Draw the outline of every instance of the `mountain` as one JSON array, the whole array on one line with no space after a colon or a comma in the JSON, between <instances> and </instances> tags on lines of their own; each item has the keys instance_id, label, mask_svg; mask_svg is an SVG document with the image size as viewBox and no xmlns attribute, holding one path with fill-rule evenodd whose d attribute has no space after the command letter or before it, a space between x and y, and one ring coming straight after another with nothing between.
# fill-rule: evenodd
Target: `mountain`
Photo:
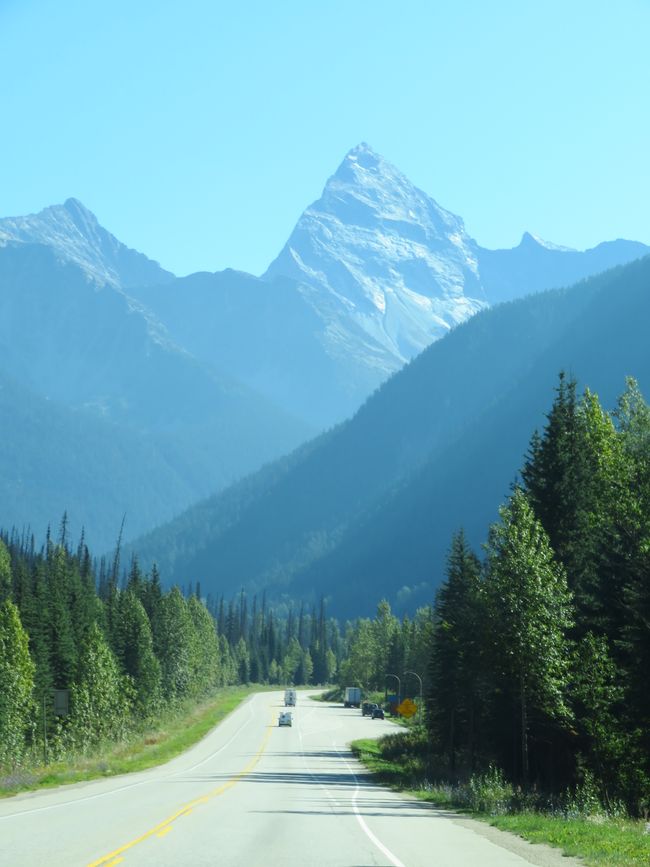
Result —
<instances>
[{"instance_id":1,"label":"mountain","mask_svg":"<svg viewBox=\"0 0 650 867\"><path fill-rule=\"evenodd\" d=\"M137 298L162 321L171 337L203 362L220 371L225 371L319 431L353 414L365 399L385 378L386 370L381 366L382 349L365 339L349 352L329 353L329 337L334 327L326 305L319 305L313 292L285 277L263 279L229 269L218 273L198 273L171 281L163 286L143 287L136 290ZM361 345L366 348L360 361Z\"/></svg>"},{"instance_id":2,"label":"mountain","mask_svg":"<svg viewBox=\"0 0 650 867\"><path fill-rule=\"evenodd\" d=\"M165 283L174 276L144 255L127 247L100 225L95 215L76 199L70 197L64 204L48 207L37 214L0 219L0 243L10 241L48 246L56 252L60 258L78 266L87 276L98 282L124 288L135 286Z\"/></svg>"},{"instance_id":3,"label":"mountain","mask_svg":"<svg viewBox=\"0 0 650 867\"><path fill-rule=\"evenodd\" d=\"M88 543L100 550L108 550L115 544L122 519L126 515L125 534L133 537L175 516L181 504L191 503L195 498L195 490L189 479L148 436L116 425L88 410L67 407L33 392L23 384L0 372L0 424L4 434L0 460L0 526L32 532L41 540L50 524L54 535L65 511L69 517L70 538L75 541L84 525Z\"/></svg>"},{"instance_id":4,"label":"mountain","mask_svg":"<svg viewBox=\"0 0 650 867\"><path fill-rule=\"evenodd\" d=\"M402 365L418 370L417 352L490 303L572 280L604 266L638 256L649 249L633 242L610 242L583 253L554 247L527 234L515 250L486 251L467 235L461 219L445 210L365 144L350 150L319 198L301 217L287 244L262 279L230 270L178 279L112 236L82 204L72 198L32 216L0 219L0 372L33 396L31 414L37 430L36 407L56 406L83 430L89 419L103 423L97 459L118 467L106 446L110 435L158 478L148 486L136 471L130 488L116 482L129 474L116 468L114 492L103 495L104 503L119 503L109 517L89 526L97 538L112 531L124 511L138 516L127 524L127 536L145 529L144 514L158 521L221 489L298 445L315 431L342 422ZM265 543L249 551L247 531L242 533L243 554L231 573L259 583L288 580L334 545L378 496L477 415L510 384L512 359L498 354L503 371L485 362L484 394L475 396L475 379L457 379L463 395L457 420L443 386L468 366L462 355L451 359L459 371L438 368L439 384L424 379L413 404L424 401L428 412L413 408L415 422L408 431L409 418L399 405L377 416L375 428L365 428L365 446L352 473L344 461L331 468L331 489L318 505L332 514L314 518L314 502L295 491L305 513L296 521L302 535L271 556ZM43 485L42 501L54 521L59 516L61 487ZM370 418L393 388L388 382L358 417ZM69 499L94 510L93 486ZM564 314L549 324L546 340L558 335L567 324ZM24 465L40 466L26 433ZM304 470L318 491L320 469L308 463ZM350 454L356 454L355 434L345 434ZM275 533L277 545L285 545L285 527ZM269 520L259 512L269 531L284 512ZM148 496L160 502L150 510L141 505ZM140 457L145 443L150 445L150 463ZM486 359L496 349L487 342L481 346ZM512 338L500 333L497 340L508 347ZM21 436L9 426L7 436Z\"/></svg>"},{"instance_id":5,"label":"mountain","mask_svg":"<svg viewBox=\"0 0 650 867\"><path fill-rule=\"evenodd\" d=\"M160 474L144 486L138 462L142 447L132 449L133 474L122 473L123 488L114 490L111 499L121 504L110 522L111 538L124 512L136 512L143 493L159 498L164 494L163 503L151 512L157 520L175 514L195 500L224 486L298 445L312 430L245 386L205 366L170 339L163 326L142 305L111 284L98 282L68 258L64 259L50 246L8 241L0 250L0 371L32 393L50 402L82 413L75 418L86 419L89 413L119 429L125 442L147 443L156 460L147 465ZM79 491L75 500L86 503L81 515L71 515L71 519L85 522L95 538L104 539L109 526L97 526L85 516L94 514L93 500L98 494L91 481L83 494ZM22 462L35 465L39 459L34 438L16 439L19 432L9 424L4 437L25 448ZM60 503L59 492L44 482L40 496L44 503ZM139 515L127 524L127 532L142 527ZM102 462L106 456L98 449L96 460ZM58 506L50 518L58 519Z\"/></svg>"},{"instance_id":6,"label":"mountain","mask_svg":"<svg viewBox=\"0 0 650 867\"><path fill-rule=\"evenodd\" d=\"M400 171L363 143L351 150L326 185L321 198L303 213L282 251L266 272L265 277L284 275L313 288L328 301L340 329L345 333L354 325L384 349L394 364L387 364L387 372L410 358L485 305L474 248L461 219L440 207L434 200L413 185ZM331 352L336 352L340 335L333 333L330 339Z\"/></svg>"},{"instance_id":7,"label":"mountain","mask_svg":"<svg viewBox=\"0 0 650 867\"><path fill-rule=\"evenodd\" d=\"M128 290L161 319L173 339L202 361L265 394L272 401L319 430L348 418L381 383L437 338L487 305L543 289L570 284L581 278L642 255L650 249L636 242L612 241L584 253L556 247L527 234L514 250L485 250L466 234L461 218L445 210L364 143L351 150L325 186L322 196L303 213L284 248L261 279L236 271L194 274L159 286L132 287Z\"/></svg>"},{"instance_id":8,"label":"mountain","mask_svg":"<svg viewBox=\"0 0 650 867\"><path fill-rule=\"evenodd\" d=\"M579 251L546 242L526 231L517 247L504 250L490 250L478 247L477 256L482 284L491 304L512 300L526 294L550 288L566 286L619 265L625 264L650 253L650 247L641 243L622 239L602 243L585 251Z\"/></svg>"},{"instance_id":9,"label":"mountain","mask_svg":"<svg viewBox=\"0 0 650 867\"><path fill-rule=\"evenodd\" d=\"M206 592L229 594L243 587L312 600L322 592L331 598L330 609L342 615L370 613L382 594L402 609L431 599L443 573L445 552L452 532L464 524L475 546L482 541L521 464L532 431L543 424L560 368L566 369L599 394L606 405L612 406L626 375L636 375L642 387L650 388L650 361L645 324L650 313L650 257L563 290L548 291L483 311L437 342L387 382L349 421L218 496L208 499L133 545L145 563L158 562L165 582L199 580Z\"/></svg>"}]
</instances>

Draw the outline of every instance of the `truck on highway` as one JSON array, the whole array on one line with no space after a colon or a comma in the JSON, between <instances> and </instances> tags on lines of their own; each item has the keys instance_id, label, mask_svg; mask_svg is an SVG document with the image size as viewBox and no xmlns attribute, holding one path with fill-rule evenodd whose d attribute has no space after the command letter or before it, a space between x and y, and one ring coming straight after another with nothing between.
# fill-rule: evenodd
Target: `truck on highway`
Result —
<instances>
[{"instance_id":1,"label":"truck on highway","mask_svg":"<svg viewBox=\"0 0 650 867\"><path fill-rule=\"evenodd\" d=\"M346 687L344 695L344 707L354 707L359 708L361 704L361 689L358 687Z\"/></svg>"},{"instance_id":2,"label":"truck on highway","mask_svg":"<svg viewBox=\"0 0 650 867\"><path fill-rule=\"evenodd\" d=\"M285 706L296 706L296 698L297 698L295 689L287 688L289 689L285 689L284 702Z\"/></svg>"}]
</instances>

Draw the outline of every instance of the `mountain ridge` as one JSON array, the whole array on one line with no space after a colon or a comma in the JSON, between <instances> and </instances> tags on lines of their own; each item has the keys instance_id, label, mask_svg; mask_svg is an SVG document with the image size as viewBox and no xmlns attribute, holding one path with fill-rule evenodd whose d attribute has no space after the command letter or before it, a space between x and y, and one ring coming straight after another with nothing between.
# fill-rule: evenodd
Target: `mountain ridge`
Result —
<instances>
[{"instance_id":1,"label":"mountain ridge","mask_svg":"<svg viewBox=\"0 0 650 867\"><path fill-rule=\"evenodd\" d=\"M78 265L88 276L116 287L127 288L136 285L150 285L154 283L164 283L173 278L173 274L161 268L159 264L124 244L99 224L97 217L76 198L69 198L61 205L51 205L34 214L18 217L0 218L0 241L10 241L26 243L41 243L56 250L63 258Z\"/></svg>"}]
</instances>

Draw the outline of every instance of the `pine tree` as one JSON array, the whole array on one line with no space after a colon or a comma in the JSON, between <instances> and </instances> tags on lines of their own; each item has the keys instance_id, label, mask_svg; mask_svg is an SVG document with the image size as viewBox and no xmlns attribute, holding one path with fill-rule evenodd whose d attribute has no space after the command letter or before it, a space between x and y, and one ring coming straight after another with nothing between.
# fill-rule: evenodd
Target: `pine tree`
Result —
<instances>
[{"instance_id":1,"label":"pine tree","mask_svg":"<svg viewBox=\"0 0 650 867\"><path fill-rule=\"evenodd\" d=\"M529 772L528 746L532 710L552 720L567 720L570 715L565 700L569 673L567 631L572 625L571 598L563 568L555 561L548 537L533 512L523 491L516 488L508 504L500 509L501 522L491 527L488 546L488 568L486 578L486 596L489 607L489 627L492 638L492 664L496 673L517 696L521 755L521 776L524 783L528 784Z\"/></svg>"},{"instance_id":2,"label":"pine tree","mask_svg":"<svg viewBox=\"0 0 650 867\"><path fill-rule=\"evenodd\" d=\"M32 712L32 697L35 667L29 654L28 637L22 626L17 607L7 598L0 602L0 766L12 766L19 762L25 748L26 736Z\"/></svg>"},{"instance_id":3,"label":"pine tree","mask_svg":"<svg viewBox=\"0 0 650 867\"><path fill-rule=\"evenodd\" d=\"M4 542L0 539L0 604L10 598L12 591L12 584L11 557Z\"/></svg>"},{"instance_id":4,"label":"pine tree","mask_svg":"<svg viewBox=\"0 0 650 867\"><path fill-rule=\"evenodd\" d=\"M163 694L170 700L187 696L192 691L193 657L196 637L193 623L187 608L187 604L178 587L173 587L171 591L161 599L159 616L157 620L157 646L156 651L161 667Z\"/></svg>"},{"instance_id":5,"label":"pine tree","mask_svg":"<svg viewBox=\"0 0 650 867\"><path fill-rule=\"evenodd\" d=\"M136 594L137 585L131 584L131 588L119 595L117 619L115 632L116 640L116 654L124 673L130 677L133 685L135 712L142 717L148 717L159 709L161 695L161 671L160 664L154 653L151 626L143 606Z\"/></svg>"},{"instance_id":6,"label":"pine tree","mask_svg":"<svg viewBox=\"0 0 650 867\"><path fill-rule=\"evenodd\" d=\"M428 723L432 738L446 752L451 775L455 775L456 757L461 747L467 751L470 768L474 762L477 717L480 700L480 689L483 663L482 644L484 637L484 608L481 583L481 567L477 557L468 547L463 531L454 535L448 557L446 579L438 591L435 607L433 641L430 665L431 683L429 701Z\"/></svg>"},{"instance_id":7,"label":"pine tree","mask_svg":"<svg viewBox=\"0 0 650 867\"><path fill-rule=\"evenodd\" d=\"M188 611L194 627L195 639L193 646L192 663L192 677L195 693L200 695L217 686L221 678L219 646L214 620L204 605L197 597L193 596L187 602Z\"/></svg>"},{"instance_id":8,"label":"pine tree","mask_svg":"<svg viewBox=\"0 0 650 867\"><path fill-rule=\"evenodd\" d=\"M71 689L71 710L69 724L66 734L73 747L85 749L105 739L121 739L129 726L131 691L128 680L122 676L117 662L102 631L97 624L93 624L80 651L78 679Z\"/></svg>"}]
</instances>

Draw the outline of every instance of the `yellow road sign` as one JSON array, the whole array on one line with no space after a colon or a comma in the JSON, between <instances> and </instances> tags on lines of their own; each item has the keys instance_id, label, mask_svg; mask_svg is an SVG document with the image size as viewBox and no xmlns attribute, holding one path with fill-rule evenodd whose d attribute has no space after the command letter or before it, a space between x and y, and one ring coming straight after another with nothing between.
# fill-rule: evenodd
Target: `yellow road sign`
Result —
<instances>
[{"instance_id":1,"label":"yellow road sign","mask_svg":"<svg viewBox=\"0 0 650 867\"><path fill-rule=\"evenodd\" d=\"M409 698L405 698L397 708L397 712L402 716L408 718L412 717L417 711L417 705Z\"/></svg>"}]
</instances>

